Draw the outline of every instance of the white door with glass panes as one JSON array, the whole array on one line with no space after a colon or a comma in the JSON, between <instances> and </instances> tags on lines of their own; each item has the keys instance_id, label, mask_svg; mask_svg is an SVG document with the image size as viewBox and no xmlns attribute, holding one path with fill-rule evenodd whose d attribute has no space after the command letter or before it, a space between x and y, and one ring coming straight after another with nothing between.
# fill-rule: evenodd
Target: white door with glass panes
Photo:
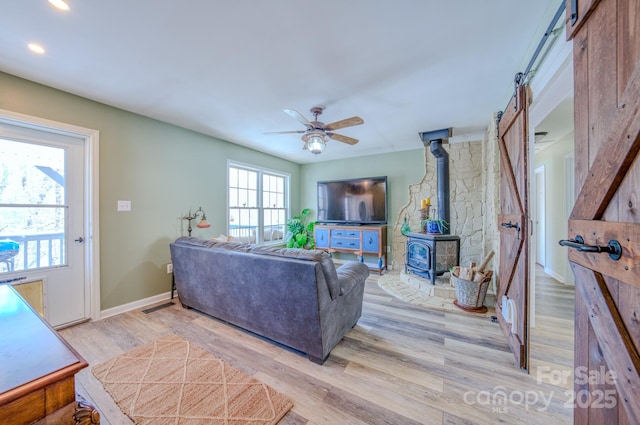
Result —
<instances>
[{"instance_id":1,"label":"white door with glass panes","mask_svg":"<svg viewBox=\"0 0 640 425\"><path fill-rule=\"evenodd\" d=\"M52 326L57 327L83 321L89 317L89 302L85 282L85 201L84 139L73 135L37 128L0 122L0 281L12 284Z\"/></svg>"}]
</instances>

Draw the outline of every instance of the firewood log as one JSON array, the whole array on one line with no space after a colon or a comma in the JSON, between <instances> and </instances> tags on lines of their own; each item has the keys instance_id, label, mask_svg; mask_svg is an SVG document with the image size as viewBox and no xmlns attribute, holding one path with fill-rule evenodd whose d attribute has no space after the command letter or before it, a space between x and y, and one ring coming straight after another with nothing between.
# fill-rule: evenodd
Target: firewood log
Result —
<instances>
[{"instance_id":1,"label":"firewood log","mask_svg":"<svg viewBox=\"0 0 640 425\"><path fill-rule=\"evenodd\" d=\"M465 280L472 280L473 278L473 270L470 268L464 267L460 267L459 278Z\"/></svg>"},{"instance_id":2,"label":"firewood log","mask_svg":"<svg viewBox=\"0 0 640 425\"><path fill-rule=\"evenodd\" d=\"M488 264L490 260L491 260L495 253L492 249L486 256L478 267L478 271L484 271Z\"/></svg>"}]
</instances>

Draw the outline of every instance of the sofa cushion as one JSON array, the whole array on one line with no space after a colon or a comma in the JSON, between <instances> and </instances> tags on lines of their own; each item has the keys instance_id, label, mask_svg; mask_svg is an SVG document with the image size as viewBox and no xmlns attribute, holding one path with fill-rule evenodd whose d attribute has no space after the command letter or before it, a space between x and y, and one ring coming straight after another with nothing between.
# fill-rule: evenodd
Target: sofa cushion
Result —
<instances>
[{"instance_id":1,"label":"sofa cushion","mask_svg":"<svg viewBox=\"0 0 640 425\"><path fill-rule=\"evenodd\" d=\"M252 245L239 242L218 242L211 248L217 250L224 250L238 252L246 253L251 252Z\"/></svg>"},{"instance_id":2,"label":"sofa cushion","mask_svg":"<svg viewBox=\"0 0 640 425\"><path fill-rule=\"evenodd\" d=\"M218 240L214 239L209 240L196 237L184 236L186 237L181 237L176 240L176 243L178 243L207 248L219 250L223 250L241 252L247 253L252 249L252 245L250 245L238 242L222 242Z\"/></svg>"},{"instance_id":3,"label":"sofa cushion","mask_svg":"<svg viewBox=\"0 0 640 425\"><path fill-rule=\"evenodd\" d=\"M303 260L310 261L315 261L320 263L325 277L331 298L334 299L340 295L340 287L335 266L331 258L326 252L319 250L309 250L294 248L289 248L269 247L257 245L252 247L249 252L256 254L263 255L279 256Z\"/></svg>"},{"instance_id":4,"label":"sofa cushion","mask_svg":"<svg viewBox=\"0 0 640 425\"><path fill-rule=\"evenodd\" d=\"M291 258L302 260L320 262L330 295L332 300L347 291L341 291L340 284L336 270L331 258L326 252L319 250L308 250L293 248L285 248L256 245L252 245L239 242L221 242L217 241L185 236L177 239L179 243L208 248L216 250L223 250L262 255L267 255Z\"/></svg>"},{"instance_id":5,"label":"sofa cushion","mask_svg":"<svg viewBox=\"0 0 640 425\"><path fill-rule=\"evenodd\" d=\"M209 240L191 236L183 236L179 238L174 242L193 246L197 246L210 248L214 246L220 242L213 240Z\"/></svg>"}]
</instances>

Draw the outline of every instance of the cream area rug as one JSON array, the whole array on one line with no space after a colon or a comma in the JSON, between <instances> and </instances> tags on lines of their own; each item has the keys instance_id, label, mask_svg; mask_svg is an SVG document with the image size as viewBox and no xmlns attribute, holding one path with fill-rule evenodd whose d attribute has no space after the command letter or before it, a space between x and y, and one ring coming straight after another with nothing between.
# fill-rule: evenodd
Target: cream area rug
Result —
<instances>
[{"instance_id":1,"label":"cream area rug","mask_svg":"<svg viewBox=\"0 0 640 425\"><path fill-rule=\"evenodd\" d=\"M137 424L162 425L196 425L213 424L236 425L245 424L258 425L275 424L294 406L290 399L275 390L180 337L172 334L153 341L93 367L92 372L126 415Z\"/></svg>"}]
</instances>

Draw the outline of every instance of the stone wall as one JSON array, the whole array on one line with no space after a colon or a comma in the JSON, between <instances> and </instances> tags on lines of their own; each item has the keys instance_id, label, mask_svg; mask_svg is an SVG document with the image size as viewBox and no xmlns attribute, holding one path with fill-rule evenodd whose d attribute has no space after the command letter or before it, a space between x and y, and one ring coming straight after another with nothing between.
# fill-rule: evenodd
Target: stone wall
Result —
<instances>
[{"instance_id":1,"label":"stone wall","mask_svg":"<svg viewBox=\"0 0 640 425\"><path fill-rule=\"evenodd\" d=\"M450 233L461 237L460 265L467 265L472 261L480 263L483 253L483 198L482 181L483 173L482 154L483 142L467 142L451 144L450 158L451 216Z\"/></svg>"},{"instance_id":2,"label":"stone wall","mask_svg":"<svg viewBox=\"0 0 640 425\"><path fill-rule=\"evenodd\" d=\"M461 237L461 265L467 265L472 261L479 263L487 253L498 248L497 212L499 205L498 186L499 180L499 151L497 141L497 131L494 118L489 126L483 141L447 144L443 145L449 154L451 215L450 233ZM420 204L422 199L431 198L432 208L437 208L437 183L436 160L428 148L424 148L425 174L422 181L409 187L409 202L400 211L392 230L392 257L391 262L394 270L404 270L406 245L406 238L400 233L405 219L413 232L420 232ZM492 263L497 264L497 254ZM494 265L490 264L491 268L495 269Z\"/></svg>"},{"instance_id":3,"label":"stone wall","mask_svg":"<svg viewBox=\"0 0 640 425\"><path fill-rule=\"evenodd\" d=\"M392 256L391 263L394 270L404 270L406 250L406 239L401 232L401 228L406 221L413 232L420 232L421 213L420 212L421 200L428 197L433 197L437 193L436 170L435 159L427 147L422 151L425 158L425 174L420 183L410 185L408 189L409 193L408 203L400 209L395 224L392 229ZM445 149L449 150L446 144Z\"/></svg>"},{"instance_id":4,"label":"stone wall","mask_svg":"<svg viewBox=\"0 0 640 425\"><path fill-rule=\"evenodd\" d=\"M497 114L494 114L493 118L489 124L483 147L483 196L484 204L483 227L484 256L492 250L494 250L495 254L492 261L488 266L494 270L494 276L497 276L497 269L499 254L499 233L497 221L497 216L500 208L499 185L500 173L497 118Z\"/></svg>"}]
</instances>

